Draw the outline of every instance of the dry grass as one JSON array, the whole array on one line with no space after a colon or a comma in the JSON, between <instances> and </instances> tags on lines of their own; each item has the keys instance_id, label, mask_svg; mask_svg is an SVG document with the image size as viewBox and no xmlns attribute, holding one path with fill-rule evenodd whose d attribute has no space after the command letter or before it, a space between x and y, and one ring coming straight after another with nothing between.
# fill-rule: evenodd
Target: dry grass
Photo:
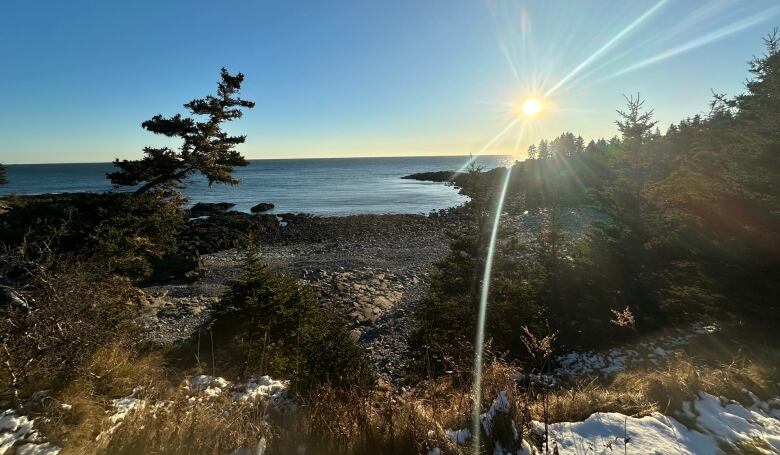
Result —
<instances>
[{"instance_id":1,"label":"dry grass","mask_svg":"<svg viewBox=\"0 0 780 455\"><path fill-rule=\"evenodd\" d=\"M594 380L582 380L558 390L549 391L548 404L549 422L573 421L583 420L595 412L618 412L630 415L645 415L657 410L656 406L643 392L629 388L616 389L607 385L601 384ZM538 421L543 421L543 404L540 396L536 394L530 402L529 407L532 418Z\"/></svg>"},{"instance_id":2,"label":"dry grass","mask_svg":"<svg viewBox=\"0 0 780 455\"><path fill-rule=\"evenodd\" d=\"M63 447L65 454L102 453L106 454L171 453L227 454L240 447L255 448L264 437L269 445L267 454L295 453L301 444L321 455L376 453L381 454L425 453L437 446L446 454L470 454L471 447L457 446L447 438L445 430L471 427L471 390L467 375L453 375L421 384L400 395L383 386L369 392L338 390L325 386L319 388L290 415L270 414L263 403L237 403L225 397L189 403L186 391L165 376L161 358L154 356L138 357L117 344L98 351L92 360L87 377L75 381L62 393L61 400L74 406L70 412L51 412L52 420L44 431L54 428L58 432L52 440ZM679 355L669 358L661 369L648 368L621 373L608 381L579 381L547 392L549 422L582 420L594 412L618 412L630 415L645 415L655 411L670 413L702 391L734 398L744 397L743 388L765 396L779 393L773 378L775 371L758 361L741 359L726 364L706 363L690 357ZM521 390L514 379L519 369L498 360L484 369L482 410L488 408L499 391L506 391L513 406L512 417L528 439L527 421L543 419L542 389ZM129 415L113 433L96 438L112 426L106 415L111 399L128 395L138 384L146 387L139 396L148 403Z\"/></svg>"},{"instance_id":3,"label":"dry grass","mask_svg":"<svg viewBox=\"0 0 780 455\"><path fill-rule=\"evenodd\" d=\"M157 402L158 406L147 404L129 415L115 431L101 440L97 448L88 453L116 454L164 453L169 454L215 454L224 455L232 452L240 447L246 447L253 451L262 438L270 436L270 430L266 422L268 414L265 405L261 403L236 402L227 397L206 400L189 404L181 391L169 401Z\"/></svg>"},{"instance_id":4,"label":"dry grass","mask_svg":"<svg viewBox=\"0 0 780 455\"><path fill-rule=\"evenodd\" d=\"M610 380L602 381L593 379L576 381L556 390L551 390L549 396L549 422L581 421L595 412L617 412L634 416L642 416L657 411L668 415L681 408L683 402L695 399L699 391L742 401L746 404L752 404L743 390L748 390L762 397L777 396L780 392L775 381L776 373L766 362L739 358L727 363L706 363L682 354L677 354L666 361L661 369L643 368L620 373ZM542 403L538 395L529 404L532 417L536 420L542 420L543 412Z\"/></svg>"},{"instance_id":5,"label":"dry grass","mask_svg":"<svg viewBox=\"0 0 780 455\"><path fill-rule=\"evenodd\" d=\"M50 420L42 429L51 441L63 448L63 454L130 454L147 453L188 454L192 453L224 455L244 445L254 448L263 436L269 436L269 428L266 423L268 412L264 403L236 402L227 397L221 397L191 402L187 399L188 391L167 377L162 358L158 355L140 356L116 343L100 350L93 357L86 369L88 373L68 385L57 400L49 403L46 415ZM135 388L139 391L135 396L144 401L117 425L109 419L112 408L112 400L130 395ZM62 409L61 402L72 406L70 410Z\"/></svg>"},{"instance_id":6,"label":"dry grass","mask_svg":"<svg viewBox=\"0 0 780 455\"><path fill-rule=\"evenodd\" d=\"M56 400L49 402L45 411L49 420L43 428L49 439L64 448L63 453L94 453L95 440L101 431L105 431L109 425L106 418L106 410L110 408L112 399L129 395L135 387L142 386L147 390L164 390L169 384L165 377L162 358L158 355L139 356L136 352L120 344L112 344L98 350L83 368L83 372L79 378L69 383L58 396ZM70 405L70 410L63 409L62 404Z\"/></svg>"},{"instance_id":7,"label":"dry grass","mask_svg":"<svg viewBox=\"0 0 780 455\"><path fill-rule=\"evenodd\" d=\"M301 441L301 434L306 434L311 439L318 441L318 453L329 454L351 454L374 453L391 454L424 453L436 446L447 454L460 454L471 453L473 449L457 446L446 437L446 429L470 428L471 422L472 398L470 384L463 376L453 375L439 380L422 383L412 391L400 395L387 391L376 391L368 395L362 395L356 392L339 392L327 387L321 388L311 401L310 406L302 416L296 431L296 437ZM515 392L515 380L511 378L519 370L503 362L495 362L485 368L483 376L483 408L487 408L500 391L507 391L511 400L517 404L523 401ZM522 422L524 406L515 405L516 421Z\"/></svg>"},{"instance_id":8,"label":"dry grass","mask_svg":"<svg viewBox=\"0 0 780 455\"><path fill-rule=\"evenodd\" d=\"M684 401L688 401L695 398L698 391L702 391L736 400L744 400L748 398L742 390L748 390L761 396L767 397L778 394L777 386L773 379L775 373L766 365L772 365L760 361L737 358L727 363L704 364L681 353L667 360L662 369L654 370L647 369L620 373L610 385L610 390L633 390L643 395L656 406L659 412L668 413L679 409Z\"/></svg>"}]
</instances>

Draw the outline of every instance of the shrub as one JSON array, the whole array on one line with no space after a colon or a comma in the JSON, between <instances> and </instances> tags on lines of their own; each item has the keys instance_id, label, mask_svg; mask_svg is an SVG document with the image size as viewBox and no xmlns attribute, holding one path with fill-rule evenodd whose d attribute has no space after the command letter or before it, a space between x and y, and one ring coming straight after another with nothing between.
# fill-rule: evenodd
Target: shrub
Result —
<instances>
[{"instance_id":1,"label":"shrub","mask_svg":"<svg viewBox=\"0 0 780 455\"><path fill-rule=\"evenodd\" d=\"M292 278L273 272L259 262L254 252L249 251L244 276L231 284L215 311L215 317L210 328L217 351L214 359L227 369L232 369L240 376L258 373L292 379L292 386L298 392L304 393L316 385L326 383L341 388L369 386L374 380L365 352L351 338L345 322L332 312L321 306L312 290Z\"/></svg>"},{"instance_id":2,"label":"shrub","mask_svg":"<svg viewBox=\"0 0 780 455\"><path fill-rule=\"evenodd\" d=\"M12 209L0 215L0 242L12 247L27 244L46 244L46 248L63 253L77 253L104 262L111 271L136 279L149 277L155 263L165 256L177 252L177 236L185 224L184 201L179 195L156 192L137 196L125 193L88 193L34 196L18 198L12 201Z\"/></svg>"},{"instance_id":3,"label":"shrub","mask_svg":"<svg viewBox=\"0 0 780 455\"><path fill-rule=\"evenodd\" d=\"M92 264L39 252L30 256L23 248L4 252L0 257L0 279L5 280L0 290L0 356L5 367L0 370L0 397L18 400L42 389L57 389L68 380L80 374L82 365L98 348L115 339L123 339L129 342L133 339L137 292L126 278L105 275L93 269Z\"/></svg>"}]
</instances>

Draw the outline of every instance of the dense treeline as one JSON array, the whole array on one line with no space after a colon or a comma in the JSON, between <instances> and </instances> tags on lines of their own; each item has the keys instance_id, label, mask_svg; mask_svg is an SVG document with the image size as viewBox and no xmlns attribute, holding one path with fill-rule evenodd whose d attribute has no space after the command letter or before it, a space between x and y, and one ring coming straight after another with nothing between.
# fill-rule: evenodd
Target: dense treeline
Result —
<instances>
[{"instance_id":1,"label":"dense treeline","mask_svg":"<svg viewBox=\"0 0 780 455\"><path fill-rule=\"evenodd\" d=\"M521 325L541 334L556 332L563 345L589 345L700 318L737 314L741 317L773 318L780 313L777 279L780 266L780 44L778 33L766 37L766 53L752 61L745 93L732 98L716 94L708 114L684 119L661 134L640 96L627 97L627 110L618 112L617 126L622 137L585 143L570 132L530 147L528 159L513 166L502 229L492 275L487 327L492 349L518 357L526 355L520 339ZM462 233L454 242L452 254L441 264L417 317L418 324L412 340L416 356L414 375L470 366L481 280L496 190L503 174L474 171L469 178L483 189L477 191L464 182L464 191L473 196L493 188L472 200L472 210L481 214L471 231ZM589 207L597 216L582 237L562 234L562 216L573 207ZM541 220L535 240L521 243L513 235L510 220L528 210L538 213Z\"/></svg>"}]
</instances>

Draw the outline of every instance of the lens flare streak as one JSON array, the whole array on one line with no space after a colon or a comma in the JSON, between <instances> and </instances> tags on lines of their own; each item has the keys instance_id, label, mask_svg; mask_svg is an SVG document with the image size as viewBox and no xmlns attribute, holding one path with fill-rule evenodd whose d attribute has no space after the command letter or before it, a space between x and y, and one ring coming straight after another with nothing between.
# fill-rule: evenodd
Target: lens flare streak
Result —
<instances>
[{"instance_id":1,"label":"lens flare streak","mask_svg":"<svg viewBox=\"0 0 780 455\"><path fill-rule=\"evenodd\" d=\"M655 12L665 4L669 0L661 0L651 8L617 34L590 56L583 61L555 85L544 94L545 98L550 96L567 82L579 73L585 67L605 52L622 38L637 27Z\"/></svg>"},{"instance_id":2,"label":"lens flare streak","mask_svg":"<svg viewBox=\"0 0 780 455\"><path fill-rule=\"evenodd\" d=\"M475 345L474 378L472 395L473 400L472 432L474 440L475 453L479 453L480 447L480 416L482 395L481 390L481 384L484 340L485 336L485 326L493 262L504 203L512 172L512 166L509 166L502 184L498 199L487 252L482 280ZM523 136L527 124L523 123L520 129L519 136Z\"/></svg>"},{"instance_id":3,"label":"lens flare streak","mask_svg":"<svg viewBox=\"0 0 780 455\"><path fill-rule=\"evenodd\" d=\"M458 173L462 173L466 171L471 164L477 159L477 157L483 154L494 144L506 134L510 130L516 125L520 118L514 118L487 143L475 154L470 157L458 171Z\"/></svg>"},{"instance_id":4,"label":"lens flare streak","mask_svg":"<svg viewBox=\"0 0 780 455\"><path fill-rule=\"evenodd\" d=\"M780 6L775 6L761 13L746 18L707 34L682 45L675 47L627 67L615 73L613 77L619 76L689 51L726 37L762 22L780 12Z\"/></svg>"}]
</instances>

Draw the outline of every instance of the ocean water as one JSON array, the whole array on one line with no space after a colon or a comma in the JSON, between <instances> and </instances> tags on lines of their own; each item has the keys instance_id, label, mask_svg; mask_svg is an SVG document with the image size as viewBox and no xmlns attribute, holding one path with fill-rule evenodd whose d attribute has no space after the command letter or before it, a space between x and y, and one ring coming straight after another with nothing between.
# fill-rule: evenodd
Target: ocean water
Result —
<instances>
[{"instance_id":1,"label":"ocean water","mask_svg":"<svg viewBox=\"0 0 780 455\"><path fill-rule=\"evenodd\" d=\"M270 160L251 160L248 167L236 168L235 175L243 181L239 186L215 185L209 188L204 179L195 176L183 191L191 202L230 202L236 204L234 210L249 211L250 207L260 202L270 202L276 206L270 213L310 213L318 215L337 216L355 214L424 213L461 204L467 200L453 188L441 183L406 180L400 178L411 173L460 169L469 157L404 157ZM115 191L104 175L114 169L110 163L88 163L82 164L7 165L8 186L0 186L0 195ZM488 169L511 164L507 156L479 156L476 162Z\"/></svg>"}]
</instances>

